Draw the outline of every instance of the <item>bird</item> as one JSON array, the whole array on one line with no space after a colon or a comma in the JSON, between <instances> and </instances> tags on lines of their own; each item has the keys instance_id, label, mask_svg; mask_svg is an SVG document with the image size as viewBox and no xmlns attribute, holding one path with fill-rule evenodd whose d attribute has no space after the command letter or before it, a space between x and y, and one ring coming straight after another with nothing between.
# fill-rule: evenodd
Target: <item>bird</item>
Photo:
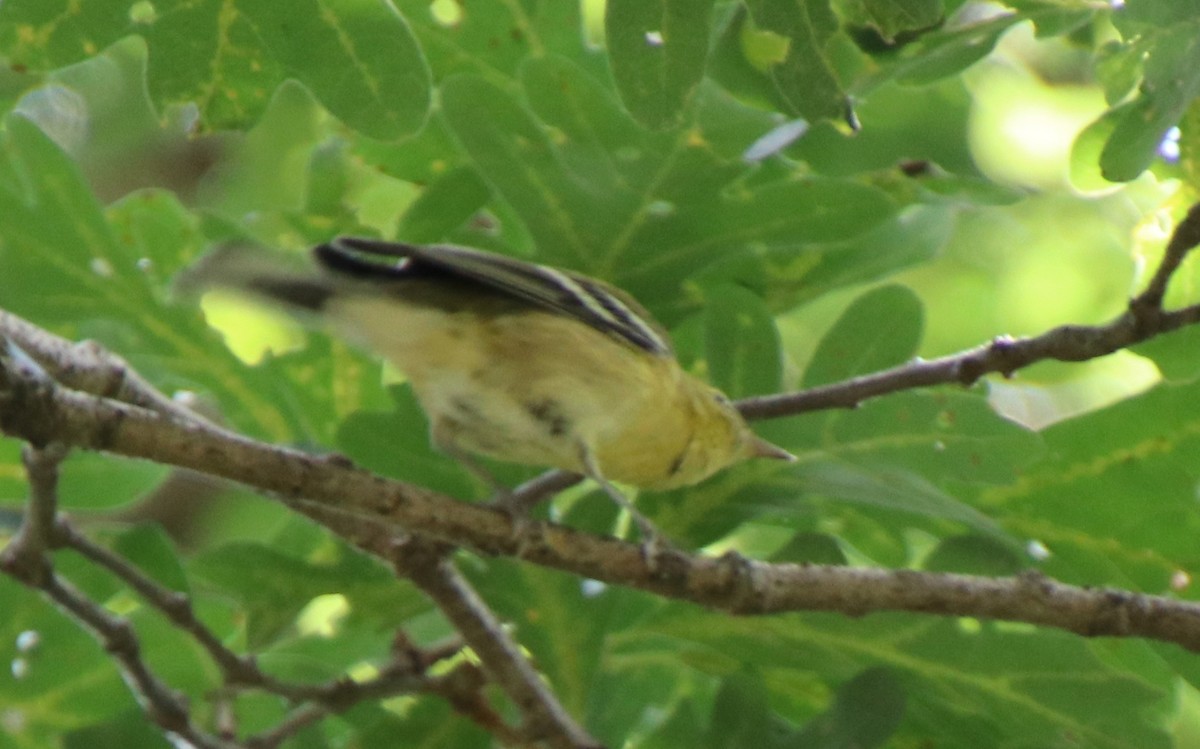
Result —
<instances>
[{"instance_id":1,"label":"bird","mask_svg":"<svg viewBox=\"0 0 1200 749\"><path fill-rule=\"evenodd\" d=\"M283 308L303 318L325 321L337 334L389 361L404 374L428 419L431 443L503 497L511 495L478 459L479 455L510 463L560 469L589 478L634 518L645 540L658 540L657 531L614 484L649 490L667 490L695 484L732 465L749 458L796 460L790 453L755 434L727 396L680 366L664 328L631 295L598 279L488 251L450 244L422 245L346 236L315 246L303 268L283 260L278 253L240 241L220 246L187 272L183 287L222 287Z\"/></svg>"}]
</instances>

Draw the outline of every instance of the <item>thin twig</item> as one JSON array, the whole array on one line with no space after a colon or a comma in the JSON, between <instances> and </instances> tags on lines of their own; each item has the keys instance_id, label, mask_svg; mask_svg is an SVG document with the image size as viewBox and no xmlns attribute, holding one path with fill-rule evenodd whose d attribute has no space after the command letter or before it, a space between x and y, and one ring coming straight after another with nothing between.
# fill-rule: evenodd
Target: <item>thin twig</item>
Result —
<instances>
[{"instance_id":1,"label":"thin twig","mask_svg":"<svg viewBox=\"0 0 1200 749\"><path fill-rule=\"evenodd\" d=\"M1189 252L1200 244L1200 203L1191 207L1183 219L1176 225L1169 240L1162 259L1155 273L1144 292L1132 301L1131 306L1141 306L1161 309L1169 282Z\"/></svg>"},{"instance_id":2,"label":"thin twig","mask_svg":"<svg viewBox=\"0 0 1200 749\"><path fill-rule=\"evenodd\" d=\"M67 451L59 444L51 441L44 450L29 446L24 452L30 484L30 505L21 529L0 555L0 570L44 595L91 634L112 655L126 682L149 718L167 734L177 736L200 749L224 749L229 745L192 724L185 699L157 677L141 657L141 647L134 630L127 621L107 611L54 572L48 553L58 542L54 518L57 506L58 469Z\"/></svg>"},{"instance_id":3,"label":"thin twig","mask_svg":"<svg viewBox=\"0 0 1200 749\"><path fill-rule=\"evenodd\" d=\"M584 731L568 714L497 618L453 564L449 556L454 547L414 536L393 547L392 559L398 571L410 579L432 599L476 653L491 676L514 702L526 722L524 733L532 741L563 749L597 749L602 746Z\"/></svg>"},{"instance_id":4,"label":"thin twig","mask_svg":"<svg viewBox=\"0 0 1200 749\"><path fill-rule=\"evenodd\" d=\"M330 711L323 706L316 704L305 704L293 710L277 724L270 729L256 736L247 739L244 743L248 749L275 749L285 741L306 728L317 723L330 715Z\"/></svg>"},{"instance_id":5,"label":"thin twig","mask_svg":"<svg viewBox=\"0 0 1200 749\"><path fill-rule=\"evenodd\" d=\"M361 548L390 562L399 574L410 579L432 600L476 654L489 674L514 703L525 720L521 742L543 740L550 746L577 749L599 746L568 714L494 614L451 562L454 546L426 538L404 534L373 518L339 511L335 508L303 501L288 501L289 506L305 514ZM507 729L500 720L488 718L489 729L494 734ZM511 732L506 744L513 745L518 736Z\"/></svg>"},{"instance_id":6,"label":"thin twig","mask_svg":"<svg viewBox=\"0 0 1200 749\"><path fill-rule=\"evenodd\" d=\"M1000 337L980 347L929 361L918 361L844 381L799 392L745 399L737 403L740 412L749 419L767 419L832 408L853 408L870 398L901 391L941 384L971 385L987 374L998 373L1008 377L1018 370L1044 360L1076 362L1102 357L1154 337L1200 321L1200 304L1169 312L1162 308L1163 297L1170 279L1188 253L1200 243L1200 207L1199 203L1191 209L1173 233L1162 261L1146 290L1130 302L1125 312L1108 323L1096 326L1064 325L1034 337L1020 338Z\"/></svg>"}]
</instances>

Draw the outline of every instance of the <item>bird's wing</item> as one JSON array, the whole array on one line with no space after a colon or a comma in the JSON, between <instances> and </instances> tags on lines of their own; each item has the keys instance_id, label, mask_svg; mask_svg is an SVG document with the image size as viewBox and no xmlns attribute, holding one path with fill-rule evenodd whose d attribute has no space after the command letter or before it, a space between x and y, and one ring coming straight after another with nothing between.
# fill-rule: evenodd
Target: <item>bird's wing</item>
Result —
<instances>
[{"instance_id":1,"label":"bird's wing","mask_svg":"<svg viewBox=\"0 0 1200 749\"><path fill-rule=\"evenodd\" d=\"M530 263L502 255L454 245L415 245L349 237L342 237L317 247L314 252L319 263L329 271L365 280L431 278L440 275L470 281L526 302L569 316L657 355L670 355L672 350L666 335L650 314L628 294L598 280L579 274Z\"/></svg>"}]
</instances>

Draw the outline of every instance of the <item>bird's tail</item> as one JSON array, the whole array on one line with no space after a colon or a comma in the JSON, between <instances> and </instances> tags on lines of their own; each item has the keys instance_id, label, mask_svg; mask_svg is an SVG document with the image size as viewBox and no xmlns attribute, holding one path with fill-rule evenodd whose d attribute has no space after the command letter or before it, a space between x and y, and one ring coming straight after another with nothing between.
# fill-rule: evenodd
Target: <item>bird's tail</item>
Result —
<instances>
[{"instance_id":1,"label":"bird's tail","mask_svg":"<svg viewBox=\"0 0 1200 749\"><path fill-rule=\"evenodd\" d=\"M271 252L250 245L234 243L220 246L208 254L178 277L175 285L176 292L186 296L195 296L211 289L224 289L265 301L275 303L299 312L320 313L337 291L335 280L304 263L302 258Z\"/></svg>"}]
</instances>

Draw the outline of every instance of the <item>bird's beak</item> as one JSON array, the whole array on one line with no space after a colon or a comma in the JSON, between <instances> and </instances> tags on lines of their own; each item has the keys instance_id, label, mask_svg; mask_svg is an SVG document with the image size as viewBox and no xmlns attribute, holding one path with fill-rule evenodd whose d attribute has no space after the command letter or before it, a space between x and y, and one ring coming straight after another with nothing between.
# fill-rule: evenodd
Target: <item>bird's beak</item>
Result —
<instances>
[{"instance_id":1,"label":"bird's beak","mask_svg":"<svg viewBox=\"0 0 1200 749\"><path fill-rule=\"evenodd\" d=\"M752 437L750 453L752 457L768 458L793 462L797 460L796 456L756 435Z\"/></svg>"}]
</instances>

